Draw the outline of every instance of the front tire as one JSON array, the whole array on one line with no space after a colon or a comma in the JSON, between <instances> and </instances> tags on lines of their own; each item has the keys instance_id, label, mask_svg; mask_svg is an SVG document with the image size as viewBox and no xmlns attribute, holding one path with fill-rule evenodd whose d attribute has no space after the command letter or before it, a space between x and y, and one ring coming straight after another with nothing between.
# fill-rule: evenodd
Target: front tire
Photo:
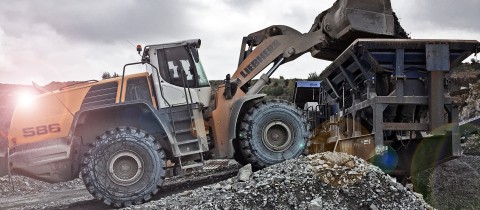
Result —
<instances>
[{"instance_id":1,"label":"front tire","mask_svg":"<svg viewBox=\"0 0 480 210\"><path fill-rule=\"evenodd\" d=\"M241 125L239 136L241 151L242 156L257 169L282 162L286 160L295 158L303 154L306 150L309 137L309 126L302 110L298 109L294 104L281 100L271 100L261 102L252 107L244 116Z\"/></svg>"},{"instance_id":2,"label":"front tire","mask_svg":"<svg viewBox=\"0 0 480 210\"><path fill-rule=\"evenodd\" d=\"M149 201L158 191L165 177L165 154L159 143L152 136L137 128L124 127L120 127L108 131L99 137L87 153L82 166L82 178L87 189L94 197L113 207L122 207L129 206L133 204L140 204Z\"/></svg>"}]
</instances>

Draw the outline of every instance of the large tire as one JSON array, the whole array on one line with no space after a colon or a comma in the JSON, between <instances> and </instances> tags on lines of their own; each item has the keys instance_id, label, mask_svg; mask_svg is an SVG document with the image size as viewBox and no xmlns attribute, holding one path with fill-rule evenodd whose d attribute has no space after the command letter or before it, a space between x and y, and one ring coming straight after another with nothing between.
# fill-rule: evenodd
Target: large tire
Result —
<instances>
[{"instance_id":1,"label":"large tire","mask_svg":"<svg viewBox=\"0 0 480 210\"><path fill-rule=\"evenodd\" d=\"M310 134L309 131L309 126L302 110L298 109L294 104L281 100L271 100L258 103L254 106L244 115L238 137L240 141L241 153L246 160L255 168L259 169L264 167L282 162L289 159L295 158L305 153Z\"/></svg>"},{"instance_id":2,"label":"large tire","mask_svg":"<svg viewBox=\"0 0 480 210\"><path fill-rule=\"evenodd\" d=\"M139 129L127 127L120 127L109 131L98 137L86 155L83 163L81 172L83 181L88 191L96 198L113 207L122 207L129 206L133 204L140 204L149 201L159 190L165 177L165 154L159 143L150 135Z\"/></svg>"}]
</instances>

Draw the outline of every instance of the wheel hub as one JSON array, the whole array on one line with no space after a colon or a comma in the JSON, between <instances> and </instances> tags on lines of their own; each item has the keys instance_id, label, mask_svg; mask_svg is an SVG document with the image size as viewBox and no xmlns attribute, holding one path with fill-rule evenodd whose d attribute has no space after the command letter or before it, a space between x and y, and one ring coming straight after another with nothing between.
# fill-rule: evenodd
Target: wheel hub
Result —
<instances>
[{"instance_id":1,"label":"wheel hub","mask_svg":"<svg viewBox=\"0 0 480 210\"><path fill-rule=\"evenodd\" d=\"M284 151L289 148L292 144L293 142L292 133L290 127L284 123L280 121L273 121L268 124L263 130L263 136L262 141L267 148L273 151L279 152Z\"/></svg>"},{"instance_id":2,"label":"wheel hub","mask_svg":"<svg viewBox=\"0 0 480 210\"><path fill-rule=\"evenodd\" d=\"M108 162L109 171L108 175L111 180L115 183L124 186L128 186L136 183L142 176L144 171L143 167L143 163L141 157L133 151L122 151L117 153L110 158Z\"/></svg>"}]
</instances>

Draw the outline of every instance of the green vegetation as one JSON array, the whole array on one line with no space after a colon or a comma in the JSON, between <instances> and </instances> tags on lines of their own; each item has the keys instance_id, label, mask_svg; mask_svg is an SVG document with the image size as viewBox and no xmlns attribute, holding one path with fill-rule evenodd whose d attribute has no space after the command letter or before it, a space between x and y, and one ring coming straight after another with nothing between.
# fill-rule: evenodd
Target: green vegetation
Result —
<instances>
[{"instance_id":1,"label":"green vegetation","mask_svg":"<svg viewBox=\"0 0 480 210\"><path fill-rule=\"evenodd\" d=\"M480 60L475 57L470 60L470 63L463 63L454 69L453 68L454 72L474 71L476 71L480 70Z\"/></svg>"},{"instance_id":2,"label":"green vegetation","mask_svg":"<svg viewBox=\"0 0 480 210\"><path fill-rule=\"evenodd\" d=\"M290 79L286 79L282 76L281 75L278 79L276 78L271 78L271 83L263 88L261 92L262 93L267 94L267 98L271 98L282 99L291 101L293 99L293 95L295 90L295 83L296 81L300 81L303 79L296 79L298 78ZM320 79L320 74L315 73L317 72L313 72L308 75L307 81L319 81Z\"/></svg>"},{"instance_id":3,"label":"green vegetation","mask_svg":"<svg viewBox=\"0 0 480 210\"><path fill-rule=\"evenodd\" d=\"M307 81L318 81L322 80L320 78L320 74L315 73L317 72L311 72L313 73L309 73L309 75L307 79Z\"/></svg>"},{"instance_id":4,"label":"green vegetation","mask_svg":"<svg viewBox=\"0 0 480 210\"><path fill-rule=\"evenodd\" d=\"M280 78L271 78L271 80L270 84L266 86L262 89L260 93L267 94L267 98L274 98L278 99L291 100L293 96L295 85L295 80L297 79L286 79L285 80L283 76L280 76Z\"/></svg>"},{"instance_id":5,"label":"green vegetation","mask_svg":"<svg viewBox=\"0 0 480 210\"><path fill-rule=\"evenodd\" d=\"M259 93L266 94L268 99L280 99L292 101L295 88L295 82L298 81L304 80L306 79L300 79L296 78L292 79L286 79L282 76L279 76L279 78L270 78L270 84L265 86ZM306 80L310 81L320 81L320 75L315 72L311 72ZM224 80L211 80L210 83L213 89L215 89L220 85L224 84ZM257 80L253 80L250 85L253 85Z\"/></svg>"},{"instance_id":6,"label":"green vegetation","mask_svg":"<svg viewBox=\"0 0 480 210\"><path fill-rule=\"evenodd\" d=\"M103 72L101 77L103 78L101 79L107 79L116 77L120 77L119 76L115 71L113 74L111 74L108 72Z\"/></svg>"}]
</instances>

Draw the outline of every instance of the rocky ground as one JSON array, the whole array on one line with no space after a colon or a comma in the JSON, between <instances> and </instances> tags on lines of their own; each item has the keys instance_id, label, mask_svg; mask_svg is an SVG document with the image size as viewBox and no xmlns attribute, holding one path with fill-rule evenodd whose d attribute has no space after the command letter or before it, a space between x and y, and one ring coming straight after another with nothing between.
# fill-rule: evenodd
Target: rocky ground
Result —
<instances>
[{"instance_id":1,"label":"rocky ground","mask_svg":"<svg viewBox=\"0 0 480 210\"><path fill-rule=\"evenodd\" d=\"M179 192L142 205L129 207L125 209L426 209L430 208L419 195L408 190L389 176L384 174L380 169L358 158L344 154L336 153L323 153L287 161L252 173L250 165L241 169L237 176L224 181L194 189ZM58 184L49 184L19 176L12 176L16 189L13 191L7 177L1 177L0 186L3 190L0 199L0 204L15 209L74 209L83 209L87 207L91 209L99 209L108 207L92 199L85 190L80 179ZM24 205L12 205L4 201L14 201L20 197L32 198L41 197L40 194L46 194L47 197L58 196L58 200L42 200ZM166 181L166 183L179 182L196 177L199 174L190 174ZM68 205L69 201L79 205ZM86 205L85 201L95 205Z\"/></svg>"},{"instance_id":2,"label":"rocky ground","mask_svg":"<svg viewBox=\"0 0 480 210\"><path fill-rule=\"evenodd\" d=\"M34 193L57 190L67 190L76 188L84 184L80 179L76 179L72 181L53 184L51 184L44 182L35 180L27 177L14 175L11 177L12 183L10 183L10 178L7 176L0 177L0 197L15 196L22 195L26 195Z\"/></svg>"},{"instance_id":3,"label":"rocky ground","mask_svg":"<svg viewBox=\"0 0 480 210\"><path fill-rule=\"evenodd\" d=\"M379 168L373 166L361 159L341 153L332 153L328 152L299 158L268 167L262 170L252 173L250 164L240 170L238 176L215 184L202 187L198 189L177 194L138 206L133 206L125 209L426 209L430 208L419 195L408 190L389 176L384 174Z\"/></svg>"},{"instance_id":4,"label":"rocky ground","mask_svg":"<svg viewBox=\"0 0 480 210\"><path fill-rule=\"evenodd\" d=\"M334 153L323 153L284 162L252 173L247 166L237 176L211 185L190 186L184 189L166 189L167 193L157 196L154 201L138 206L133 206L125 209L429 209L419 194L414 193L407 189L376 167L356 157ZM466 155L419 174L415 179L414 188L425 196L425 201L438 209L477 209L480 204L480 156ZM8 176L0 177L0 208L5 206L9 209L103 209L108 207L92 198L84 188L82 181L78 179L65 183L51 184L20 176L13 176L14 190L9 182ZM168 179L165 184L171 185L200 177L200 173L194 173ZM472 136L466 143L478 143L479 139ZM239 167L231 163L230 168ZM220 171L211 171L211 175Z\"/></svg>"},{"instance_id":5,"label":"rocky ground","mask_svg":"<svg viewBox=\"0 0 480 210\"><path fill-rule=\"evenodd\" d=\"M109 207L96 200L89 194L80 178L67 182L51 184L25 177L13 175L10 183L10 177L6 176L0 178L0 209L88 209L92 210L101 209L106 209ZM226 179L236 175L241 165L232 160L217 160L213 161L207 161L204 169L181 175L166 178L165 182L160 191L153 199L156 199L185 191L185 190L194 189L210 183L215 183Z\"/></svg>"}]
</instances>

